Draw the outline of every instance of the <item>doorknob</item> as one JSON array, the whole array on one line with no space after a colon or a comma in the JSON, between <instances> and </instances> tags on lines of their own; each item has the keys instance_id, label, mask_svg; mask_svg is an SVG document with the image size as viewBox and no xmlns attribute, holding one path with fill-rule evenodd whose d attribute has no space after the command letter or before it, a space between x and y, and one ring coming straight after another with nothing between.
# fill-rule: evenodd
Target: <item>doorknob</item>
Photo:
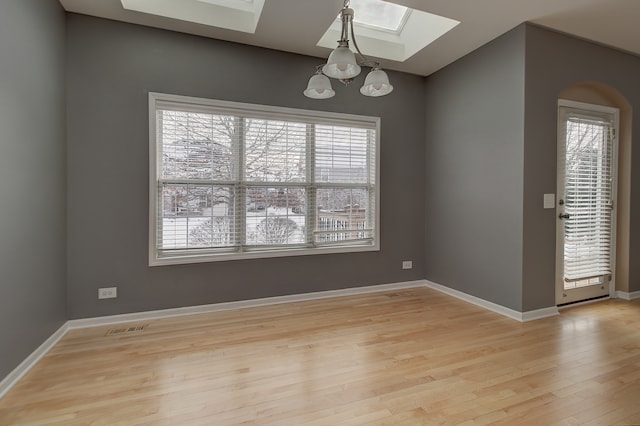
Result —
<instances>
[{"instance_id":1,"label":"doorknob","mask_svg":"<svg viewBox=\"0 0 640 426\"><path fill-rule=\"evenodd\" d=\"M562 214L563 213L559 214L559 218L562 219L568 219L570 218L570 214L566 213Z\"/></svg>"}]
</instances>

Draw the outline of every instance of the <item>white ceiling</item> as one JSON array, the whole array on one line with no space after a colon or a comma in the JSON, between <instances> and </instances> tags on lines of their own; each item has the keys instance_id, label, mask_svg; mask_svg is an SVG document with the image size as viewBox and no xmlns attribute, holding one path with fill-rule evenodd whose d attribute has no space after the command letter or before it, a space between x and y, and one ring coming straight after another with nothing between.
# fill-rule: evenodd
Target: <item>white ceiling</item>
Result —
<instances>
[{"instance_id":1,"label":"white ceiling","mask_svg":"<svg viewBox=\"0 0 640 426\"><path fill-rule=\"evenodd\" d=\"M426 76L434 72L524 22L528 21L640 55L640 0L393 0L398 4L458 20L461 24L404 62L380 60L384 68ZM119 0L59 0L66 10L79 13L252 45L324 58L328 56L330 49L315 46L342 8L343 0L266 0L256 31L252 34L223 29L124 10Z\"/></svg>"}]
</instances>

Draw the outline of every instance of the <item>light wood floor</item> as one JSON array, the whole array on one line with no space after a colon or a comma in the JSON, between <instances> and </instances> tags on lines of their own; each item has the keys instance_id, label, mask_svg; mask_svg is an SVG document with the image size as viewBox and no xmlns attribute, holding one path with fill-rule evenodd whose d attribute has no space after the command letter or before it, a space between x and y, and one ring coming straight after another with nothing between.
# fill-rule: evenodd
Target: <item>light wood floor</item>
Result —
<instances>
[{"instance_id":1,"label":"light wood floor","mask_svg":"<svg viewBox=\"0 0 640 426\"><path fill-rule=\"evenodd\" d=\"M151 321L145 331L126 335L104 336L110 326L72 331L15 387L0 402L0 425L223 425L246 424L308 425L497 424L513 425L640 424L640 303L613 300L563 310L560 316L522 324L425 288L372 294Z\"/></svg>"}]
</instances>

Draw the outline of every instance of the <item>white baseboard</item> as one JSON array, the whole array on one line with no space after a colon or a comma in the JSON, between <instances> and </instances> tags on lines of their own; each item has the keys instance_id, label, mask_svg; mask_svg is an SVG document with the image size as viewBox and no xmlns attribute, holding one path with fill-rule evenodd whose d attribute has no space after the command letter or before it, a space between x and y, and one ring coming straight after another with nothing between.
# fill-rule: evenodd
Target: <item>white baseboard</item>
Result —
<instances>
[{"instance_id":1,"label":"white baseboard","mask_svg":"<svg viewBox=\"0 0 640 426\"><path fill-rule=\"evenodd\" d=\"M527 322L560 314L556 306L525 312L520 312L503 306L465 293L439 284L428 281L426 281L426 286L435 290L454 297L483 308L521 322Z\"/></svg>"},{"instance_id":2,"label":"white baseboard","mask_svg":"<svg viewBox=\"0 0 640 426\"><path fill-rule=\"evenodd\" d=\"M559 310L557 306L550 306L552 307L543 308L535 310L519 313L521 316L520 322L525 322L532 321L549 317L559 315Z\"/></svg>"},{"instance_id":3,"label":"white baseboard","mask_svg":"<svg viewBox=\"0 0 640 426\"><path fill-rule=\"evenodd\" d=\"M69 320L50 336L46 341L0 382L0 399L70 330L74 329L99 326L129 322L142 321L172 317L241 309L263 306L314 300L387 291L424 287L428 287L441 292L521 322L525 322L558 314L557 307L552 307L521 313L505 307L426 280L411 281L317 292L222 303L168 309L133 313L81 319ZM640 292L630 294L635 298L640 297Z\"/></svg>"},{"instance_id":4,"label":"white baseboard","mask_svg":"<svg viewBox=\"0 0 640 426\"><path fill-rule=\"evenodd\" d=\"M72 320L68 321L69 329L83 328L129 322L150 320L180 316L250 308L255 307L314 300L387 291L422 287L426 286L426 281L422 280L412 281L334 290L272 297L239 301L158 310L108 316Z\"/></svg>"},{"instance_id":5,"label":"white baseboard","mask_svg":"<svg viewBox=\"0 0 640 426\"><path fill-rule=\"evenodd\" d=\"M640 291L631 292L617 291L615 293L615 298L617 298L629 301L634 300L640 299Z\"/></svg>"},{"instance_id":6,"label":"white baseboard","mask_svg":"<svg viewBox=\"0 0 640 426\"><path fill-rule=\"evenodd\" d=\"M143 320L147 320L239 309L262 306L313 300L353 295L422 287L427 284L424 280L411 281L326 291L249 300L187 307L142 312L72 320L67 321L19 365L0 382L0 399L43 357L69 330Z\"/></svg>"},{"instance_id":7,"label":"white baseboard","mask_svg":"<svg viewBox=\"0 0 640 426\"><path fill-rule=\"evenodd\" d=\"M68 331L67 323L65 323L57 330L34 351L26 358L12 371L3 379L0 382L0 399L23 377L43 358Z\"/></svg>"}]
</instances>

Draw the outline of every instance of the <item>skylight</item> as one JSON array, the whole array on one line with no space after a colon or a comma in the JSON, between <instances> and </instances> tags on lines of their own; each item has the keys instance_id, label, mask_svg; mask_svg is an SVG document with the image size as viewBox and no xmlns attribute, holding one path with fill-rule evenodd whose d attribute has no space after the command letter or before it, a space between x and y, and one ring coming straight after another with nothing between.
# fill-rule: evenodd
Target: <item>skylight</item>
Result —
<instances>
[{"instance_id":1,"label":"skylight","mask_svg":"<svg viewBox=\"0 0 640 426\"><path fill-rule=\"evenodd\" d=\"M354 10L354 25L357 42L363 54L369 56L403 62L458 25L459 21L426 12L422 10L410 9L388 1L378 0L351 0L349 7ZM336 40L340 40L341 24L339 19L333 22L316 45L332 49L336 48ZM351 49L355 50L352 43Z\"/></svg>"},{"instance_id":2,"label":"skylight","mask_svg":"<svg viewBox=\"0 0 640 426\"><path fill-rule=\"evenodd\" d=\"M350 7L358 12L354 15L354 23L357 24L392 32L399 33L407 19L410 9L406 7L380 0L350 0Z\"/></svg>"},{"instance_id":3,"label":"skylight","mask_svg":"<svg viewBox=\"0 0 640 426\"><path fill-rule=\"evenodd\" d=\"M255 33L265 0L121 0L123 7L130 10L211 26L250 33Z\"/></svg>"}]
</instances>

